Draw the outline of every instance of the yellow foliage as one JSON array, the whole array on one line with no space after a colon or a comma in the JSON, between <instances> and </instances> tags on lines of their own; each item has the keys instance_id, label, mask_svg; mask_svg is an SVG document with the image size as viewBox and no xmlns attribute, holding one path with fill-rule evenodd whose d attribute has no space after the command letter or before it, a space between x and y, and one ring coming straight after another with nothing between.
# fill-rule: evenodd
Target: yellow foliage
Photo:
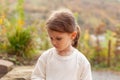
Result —
<instances>
[{"instance_id":1,"label":"yellow foliage","mask_svg":"<svg viewBox=\"0 0 120 80\"><path fill-rule=\"evenodd\" d=\"M19 26L23 26L24 25L24 21L20 19L19 18L18 23Z\"/></svg>"},{"instance_id":2,"label":"yellow foliage","mask_svg":"<svg viewBox=\"0 0 120 80\"><path fill-rule=\"evenodd\" d=\"M5 43L4 43L2 47L4 48L2 49L7 49L7 47Z\"/></svg>"},{"instance_id":3,"label":"yellow foliage","mask_svg":"<svg viewBox=\"0 0 120 80\"><path fill-rule=\"evenodd\" d=\"M2 17L2 19L5 19L6 16L3 12Z\"/></svg>"},{"instance_id":4,"label":"yellow foliage","mask_svg":"<svg viewBox=\"0 0 120 80\"><path fill-rule=\"evenodd\" d=\"M116 36L117 34L114 32L112 32L112 36Z\"/></svg>"},{"instance_id":5,"label":"yellow foliage","mask_svg":"<svg viewBox=\"0 0 120 80\"><path fill-rule=\"evenodd\" d=\"M1 18L0 16L0 25L2 25L5 18L5 14L2 14Z\"/></svg>"},{"instance_id":6,"label":"yellow foliage","mask_svg":"<svg viewBox=\"0 0 120 80\"><path fill-rule=\"evenodd\" d=\"M6 30L5 25L2 30L2 33L0 34L5 34L6 32Z\"/></svg>"},{"instance_id":7,"label":"yellow foliage","mask_svg":"<svg viewBox=\"0 0 120 80\"><path fill-rule=\"evenodd\" d=\"M3 19L1 17L0 19L0 25L4 24L3 23Z\"/></svg>"},{"instance_id":8,"label":"yellow foliage","mask_svg":"<svg viewBox=\"0 0 120 80\"><path fill-rule=\"evenodd\" d=\"M84 39L85 40L89 40L90 35L89 34L89 30L85 30Z\"/></svg>"}]
</instances>

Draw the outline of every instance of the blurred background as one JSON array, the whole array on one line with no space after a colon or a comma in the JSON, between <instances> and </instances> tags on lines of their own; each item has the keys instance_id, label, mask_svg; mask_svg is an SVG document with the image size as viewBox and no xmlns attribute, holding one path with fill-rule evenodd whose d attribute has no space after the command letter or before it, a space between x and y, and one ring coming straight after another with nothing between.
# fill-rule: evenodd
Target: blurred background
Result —
<instances>
[{"instance_id":1,"label":"blurred background","mask_svg":"<svg viewBox=\"0 0 120 80\"><path fill-rule=\"evenodd\" d=\"M67 8L71 10L73 12L76 19L81 28L82 34L81 32L81 37L79 43L78 49L87 57L91 64L93 70L110 70L119 72L120 70L120 0L0 0L0 59L7 60L12 62L16 65L34 65L39 55L45 50L51 47L52 47L45 28L45 24L46 20L52 11L62 8Z\"/></svg>"}]
</instances>

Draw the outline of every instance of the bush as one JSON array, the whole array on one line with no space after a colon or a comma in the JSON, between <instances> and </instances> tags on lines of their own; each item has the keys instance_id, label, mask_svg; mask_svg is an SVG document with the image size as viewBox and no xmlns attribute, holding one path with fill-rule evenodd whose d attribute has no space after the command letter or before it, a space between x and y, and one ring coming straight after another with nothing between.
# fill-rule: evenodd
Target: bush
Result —
<instances>
[{"instance_id":1,"label":"bush","mask_svg":"<svg viewBox=\"0 0 120 80\"><path fill-rule=\"evenodd\" d=\"M33 40L34 39L32 33L31 34L32 30L31 28L23 28L19 29L19 27L16 27L15 29L10 32L8 32L7 36L9 45L8 43L8 53L13 54L18 56L27 57L31 57L32 54L30 53L34 53L34 50L35 46Z\"/></svg>"}]
</instances>

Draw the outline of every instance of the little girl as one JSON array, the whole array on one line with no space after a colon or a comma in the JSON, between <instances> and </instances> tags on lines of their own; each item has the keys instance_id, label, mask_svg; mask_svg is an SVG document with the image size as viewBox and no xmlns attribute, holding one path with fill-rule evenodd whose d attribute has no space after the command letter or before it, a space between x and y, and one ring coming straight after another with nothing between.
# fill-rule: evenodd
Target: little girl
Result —
<instances>
[{"instance_id":1,"label":"little girl","mask_svg":"<svg viewBox=\"0 0 120 80\"><path fill-rule=\"evenodd\" d=\"M91 68L90 64L86 58L81 52L76 49L78 42L80 34L80 28L77 24L73 15L71 11L66 9L64 10L60 10L53 12L51 16L48 19L46 23L46 27L48 32L48 34L51 40L51 42L54 47L50 49L49 49L42 54L39 58L35 67L34 71L33 71L31 79L34 80L92 80L91 72Z\"/></svg>"}]
</instances>

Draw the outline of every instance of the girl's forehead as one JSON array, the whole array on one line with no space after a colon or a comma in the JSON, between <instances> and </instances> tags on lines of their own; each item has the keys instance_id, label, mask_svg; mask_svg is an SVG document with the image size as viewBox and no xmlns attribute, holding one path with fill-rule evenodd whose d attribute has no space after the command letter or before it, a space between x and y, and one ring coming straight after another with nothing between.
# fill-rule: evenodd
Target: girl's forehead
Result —
<instances>
[{"instance_id":1,"label":"girl's forehead","mask_svg":"<svg viewBox=\"0 0 120 80\"><path fill-rule=\"evenodd\" d=\"M52 35L55 36L61 36L68 35L68 33L63 32L65 33L61 32L59 32L51 30L48 30L48 34L52 36Z\"/></svg>"}]
</instances>

